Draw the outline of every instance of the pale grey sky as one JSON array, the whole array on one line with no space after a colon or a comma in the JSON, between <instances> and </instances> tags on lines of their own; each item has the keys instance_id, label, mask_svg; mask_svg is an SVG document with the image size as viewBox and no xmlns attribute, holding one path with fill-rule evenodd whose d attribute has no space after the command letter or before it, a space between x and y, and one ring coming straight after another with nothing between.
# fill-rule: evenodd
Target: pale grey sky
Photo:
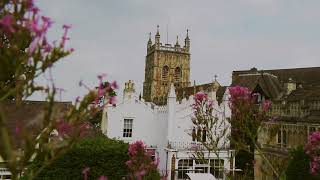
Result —
<instances>
[{"instance_id":1,"label":"pale grey sky","mask_svg":"<svg viewBox=\"0 0 320 180\"><path fill-rule=\"evenodd\" d=\"M320 0L191 0L58 0L38 0L37 3L44 14L53 18L55 23L48 35L53 39L59 39L62 32L61 28L62 24L72 24L70 46L75 48L75 52L55 65L53 71L57 87L62 87L67 90L63 95L63 100L72 100L79 95L83 95L84 89L78 87L78 82L82 80L92 87L97 80L96 75L107 72L109 80L117 80L122 88L125 81L131 79L135 81L139 93L142 89L142 83L144 79L144 71L147 39L149 32L155 33L157 24L160 24L161 41L166 42L166 24L169 28L169 42L174 43L178 34L182 44L187 29L190 29L191 47L191 81L196 80L197 84L211 82L216 73L220 82L225 85L229 84L231 80L231 71L236 70L247 69L254 67L261 69L320 66L320 21Z\"/></svg>"}]
</instances>

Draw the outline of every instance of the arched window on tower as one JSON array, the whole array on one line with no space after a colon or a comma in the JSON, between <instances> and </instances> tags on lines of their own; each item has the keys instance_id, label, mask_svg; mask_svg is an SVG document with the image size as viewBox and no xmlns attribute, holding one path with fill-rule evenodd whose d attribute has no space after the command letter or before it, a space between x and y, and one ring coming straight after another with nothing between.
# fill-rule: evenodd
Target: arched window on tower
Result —
<instances>
[{"instance_id":1,"label":"arched window on tower","mask_svg":"<svg viewBox=\"0 0 320 180\"><path fill-rule=\"evenodd\" d=\"M175 81L180 81L182 76L182 72L180 67L176 67L175 69L174 78Z\"/></svg>"},{"instance_id":2,"label":"arched window on tower","mask_svg":"<svg viewBox=\"0 0 320 180\"><path fill-rule=\"evenodd\" d=\"M164 66L162 69L162 80L167 81L168 80L169 68L168 66Z\"/></svg>"}]
</instances>

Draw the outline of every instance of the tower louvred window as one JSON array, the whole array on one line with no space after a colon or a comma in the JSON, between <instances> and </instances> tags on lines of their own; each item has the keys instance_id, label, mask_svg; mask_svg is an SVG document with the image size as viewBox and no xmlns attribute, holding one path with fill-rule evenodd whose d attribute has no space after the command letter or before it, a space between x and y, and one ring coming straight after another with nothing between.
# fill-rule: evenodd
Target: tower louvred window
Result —
<instances>
[{"instance_id":1,"label":"tower louvred window","mask_svg":"<svg viewBox=\"0 0 320 180\"><path fill-rule=\"evenodd\" d=\"M168 80L169 68L168 66L164 66L162 70L162 79L166 81Z\"/></svg>"},{"instance_id":2,"label":"tower louvred window","mask_svg":"<svg viewBox=\"0 0 320 180\"><path fill-rule=\"evenodd\" d=\"M175 81L180 81L182 75L181 68L177 67L176 66L175 71L174 77Z\"/></svg>"}]
</instances>

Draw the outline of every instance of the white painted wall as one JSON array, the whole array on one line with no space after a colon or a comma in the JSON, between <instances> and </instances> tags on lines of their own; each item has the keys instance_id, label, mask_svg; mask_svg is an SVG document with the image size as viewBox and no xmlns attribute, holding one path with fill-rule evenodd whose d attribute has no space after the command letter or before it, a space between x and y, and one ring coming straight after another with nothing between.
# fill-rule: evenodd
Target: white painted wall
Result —
<instances>
[{"instance_id":1,"label":"white painted wall","mask_svg":"<svg viewBox=\"0 0 320 180\"><path fill-rule=\"evenodd\" d=\"M157 106L151 103L147 103L142 100L139 100L139 97L133 93L125 93L122 101L115 107L108 106L104 111L105 115L102 124L108 127L101 127L106 131L105 133L108 137L120 139L130 143L141 139L149 147L155 147L160 159L159 169L162 171L169 170L172 152L179 151L180 155L186 150L175 150L168 152L167 146L169 141L190 144L192 143L192 139L191 135L193 125L191 119L193 115L193 110L191 106L193 102L193 97L190 97L189 100L184 99L180 105L176 100L176 99L173 87L172 87L169 94L168 105L164 106ZM230 127L225 117L230 117L230 110L228 106L227 101L223 101L219 106L216 101L214 108L221 113L217 113L219 120L226 122L226 127ZM131 139L123 137L124 118L133 118L133 131ZM229 96L226 90L225 99Z\"/></svg>"}]
</instances>

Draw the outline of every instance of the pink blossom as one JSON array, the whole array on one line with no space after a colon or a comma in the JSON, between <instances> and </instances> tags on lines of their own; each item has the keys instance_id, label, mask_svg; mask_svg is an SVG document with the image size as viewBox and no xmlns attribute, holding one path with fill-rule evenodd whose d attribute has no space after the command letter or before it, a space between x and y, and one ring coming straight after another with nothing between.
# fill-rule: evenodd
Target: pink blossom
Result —
<instances>
[{"instance_id":1,"label":"pink blossom","mask_svg":"<svg viewBox=\"0 0 320 180\"><path fill-rule=\"evenodd\" d=\"M14 33L15 31L14 27L13 26L14 22L14 18L13 16L8 14L9 15L6 15L0 19L0 27L3 27L5 31L6 32L10 33Z\"/></svg>"},{"instance_id":2,"label":"pink blossom","mask_svg":"<svg viewBox=\"0 0 320 180\"><path fill-rule=\"evenodd\" d=\"M57 130L60 136L68 135L72 132L72 128L73 129L71 125L63 120L62 120L60 121L59 121L57 126Z\"/></svg>"},{"instance_id":3,"label":"pink blossom","mask_svg":"<svg viewBox=\"0 0 320 180\"><path fill-rule=\"evenodd\" d=\"M69 54L70 53L74 52L74 48L70 48L69 50Z\"/></svg>"},{"instance_id":4,"label":"pink blossom","mask_svg":"<svg viewBox=\"0 0 320 180\"><path fill-rule=\"evenodd\" d=\"M104 77L105 78L107 75L104 73L101 74L96 77L98 78L101 83Z\"/></svg>"},{"instance_id":5,"label":"pink blossom","mask_svg":"<svg viewBox=\"0 0 320 180\"><path fill-rule=\"evenodd\" d=\"M40 39L39 37L36 37L31 43L28 49L29 53L30 56L34 51L35 51L38 46Z\"/></svg>"},{"instance_id":6,"label":"pink blossom","mask_svg":"<svg viewBox=\"0 0 320 180\"><path fill-rule=\"evenodd\" d=\"M109 104L114 105L116 105L116 96L111 96L109 99Z\"/></svg>"},{"instance_id":7,"label":"pink blossom","mask_svg":"<svg viewBox=\"0 0 320 180\"><path fill-rule=\"evenodd\" d=\"M89 167L85 167L82 171L83 177L84 175L84 180L87 180L89 171L91 169Z\"/></svg>"},{"instance_id":8,"label":"pink blossom","mask_svg":"<svg viewBox=\"0 0 320 180\"><path fill-rule=\"evenodd\" d=\"M98 180L108 180L108 178L104 176L100 176Z\"/></svg>"},{"instance_id":9,"label":"pink blossom","mask_svg":"<svg viewBox=\"0 0 320 180\"><path fill-rule=\"evenodd\" d=\"M318 174L320 170L320 153L319 148L320 150L320 132L318 131L314 132L308 137L308 142L305 146L305 151L308 156L309 156L311 161L310 166L310 172L315 175L316 174Z\"/></svg>"},{"instance_id":10,"label":"pink blossom","mask_svg":"<svg viewBox=\"0 0 320 180\"><path fill-rule=\"evenodd\" d=\"M167 177L165 175L163 178L162 176L160 180L167 180Z\"/></svg>"},{"instance_id":11,"label":"pink blossom","mask_svg":"<svg viewBox=\"0 0 320 180\"><path fill-rule=\"evenodd\" d=\"M254 99L252 93L248 88L239 86L235 86L233 87L229 87L230 98L229 99L229 104L231 108L233 110L240 107L244 105L247 105L253 102Z\"/></svg>"},{"instance_id":12,"label":"pink blossom","mask_svg":"<svg viewBox=\"0 0 320 180\"><path fill-rule=\"evenodd\" d=\"M114 89L118 89L119 87L116 81L114 81L111 83L111 87Z\"/></svg>"},{"instance_id":13,"label":"pink blossom","mask_svg":"<svg viewBox=\"0 0 320 180\"><path fill-rule=\"evenodd\" d=\"M135 142L129 145L129 147L128 152L129 156L132 156L137 155L135 154L139 151L137 150L146 150L144 149L145 147L145 146L143 142L141 141L135 141Z\"/></svg>"},{"instance_id":14,"label":"pink blossom","mask_svg":"<svg viewBox=\"0 0 320 180\"><path fill-rule=\"evenodd\" d=\"M33 0L26 0L25 2L27 10L28 9L32 9L34 7L34 3Z\"/></svg>"},{"instance_id":15,"label":"pink blossom","mask_svg":"<svg viewBox=\"0 0 320 180\"><path fill-rule=\"evenodd\" d=\"M28 28L31 32L35 33L36 36L39 37L41 36L42 30L39 26L39 18L37 18L39 17L35 18L30 21L29 21L27 26Z\"/></svg>"},{"instance_id":16,"label":"pink blossom","mask_svg":"<svg viewBox=\"0 0 320 180\"><path fill-rule=\"evenodd\" d=\"M71 38L69 38L67 37L68 31L71 27L71 25L63 25L64 32L62 38L60 45L60 47L64 48L63 47L65 46L65 42Z\"/></svg>"},{"instance_id":17,"label":"pink blossom","mask_svg":"<svg viewBox=\"0 0 320 180\"><path fill-rule=\"evenodd\" d=\"M71 25L68 25L64 24L63 27L63 29L70 29L71 27Z\"/></svg>"},{"instance_id":18,"label":"pink blossom","mask_svg":"<svg viewBox=\"0 0 320 180\"><path fill-rule=\"evenodd\" d=\"M46 44L44 47L44 52L47 53L51 52L52 48L53 47L49 44Z\"/></svg>"},{"instance_id":19,"label":"pink blossom","mask_svg":"<svg viewBox=\"0 0 320 180\"><path fill-rule=\"evenodd\" d=\"M34 7L30 9L33 13L35 16L40 10L40 9L36 7Z\"/></svg>"},{"instance_id":20,"label":"pink blossom","mask_svg":"<svg viewBox=\"0 0 320 180\"><path fill-rule=\"evenodd\" d=\"M19 136L21 134L22 130L22 129L20 124L16 124L15 129L15 134Z\"/></svg>"},{"instance_id":21,"label":"pink blossom","mask_svg":"<svg viewBox=\"0 0 320 180\"><path fill-rule=\"evenodd\" d=\"M202 92L199 92L194 95L194 100L196 101L200 101L207 100L208 99L208 95Z\"/></svg>"},{"instance_id":22,"label":"pink blossom","mask_svg":"<svg viewBox=\"0 0 320 180\"><path fill-rule=\"evenodd\" d=\"M262 105L262 109L265 113L266 112L270 109L271 105L271 101L267 100L266 100L264 101L263 101Z\"/></svg>"},{"instance_id":23,"label":"pink blossom","mask_svg":"<svg viewBox=\"0 0 320 180\"><path fill-rule=\"evenodd\" d=\"M129 167L131 167L132 163L131 159L130 161L129 159L127 162L126 160L126 165Z\"/></svg>"}]
</instances>

